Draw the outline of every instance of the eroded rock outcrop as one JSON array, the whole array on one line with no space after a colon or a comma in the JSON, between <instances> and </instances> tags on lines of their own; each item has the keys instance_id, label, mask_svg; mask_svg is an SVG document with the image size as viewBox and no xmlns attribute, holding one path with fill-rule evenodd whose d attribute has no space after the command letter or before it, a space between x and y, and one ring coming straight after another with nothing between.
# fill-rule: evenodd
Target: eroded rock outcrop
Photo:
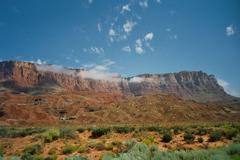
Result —
<instances>
[{"instance_id":1,"label":"eroded rock outcrop","mask_svg":"<svg viewBox=\"0 0 240 160\"><path fill-rule=\"evenodd\" d=\"M230 98L231 96L227 95L222 87L217 82L213 75L209 75L201 71L195 71L191 72L185 71L177 73L157 74L144 74L132 77L124 78L118 77L110 80L104 79L97 79L86 77L84 77L84 73L88 71L81 69L56 68L54 71L54 65L41 65L28 62L5 61L0 63L0 81L6 83L13 87L31 88L40 87L46 84L53 84L57 85L65 90L72 91L83 91L106 92L119 92L128 95L142 95L160 93L172 94L183 98L196 100L199 101L216 101Z\"/></svg>"}]
</instances>

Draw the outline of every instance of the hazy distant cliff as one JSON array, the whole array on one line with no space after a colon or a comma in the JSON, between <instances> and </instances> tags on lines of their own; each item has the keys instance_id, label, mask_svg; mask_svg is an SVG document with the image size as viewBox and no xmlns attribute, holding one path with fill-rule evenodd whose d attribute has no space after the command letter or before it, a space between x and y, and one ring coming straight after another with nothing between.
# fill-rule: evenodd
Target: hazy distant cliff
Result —
<instances>
[{"instance_id":1,"label":"hazy distant cliff","mask_svg":"<svg viewBox=\"0 0 240 160\"><path fill-rule=\"evenodd\" d=\"M226 99L230 97L230 96L226 94L221 86L219 86L213 75L209 75L200 71L189 72L185 71L177 73L157 74L146 74L125 78L118 77L102 78L94 78L85 69L70 69L52 65L41 65L28 62L5 61L0 63L0 75L1 85L5 87L28 88L40 87L46 84L55 84L66 90L73 91L83 91L120 92L129 95L141 95L157 93L173 94L184 98L197 100L200 101L212 101Z\"/></svg>"}]
</instances>

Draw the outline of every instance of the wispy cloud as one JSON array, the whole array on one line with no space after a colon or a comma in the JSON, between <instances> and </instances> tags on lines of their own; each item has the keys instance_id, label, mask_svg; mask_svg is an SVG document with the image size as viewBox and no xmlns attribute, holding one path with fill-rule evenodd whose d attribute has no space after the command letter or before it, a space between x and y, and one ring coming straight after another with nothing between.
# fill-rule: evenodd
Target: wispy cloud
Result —
<instances>
[{"instance_id":1,"label":"wispy cloud","mask_svg":"<svg viewBox=\"0 0 240 160\"><path fill-rule=\"evenodd\" d=\"M87 79L105 80L106 81L118 82L122 80L122 79L119 74L110 72L110 67L115 64L115 62L109 59L107 59L102 62L104 63L98 64L87 64L82 66L87 69L82 72L81 72L80 76Z\"/></svg>"},{"instance_id":2,"label":"wispy cloud","mask_svg":"<svg viewBox=\"0 0 240 160\"><path fill-rule=\"evenodd\" d=\"M129 46L125 46L121 49L123 50L121 51L128 52L130 53L131 51L131 47Z\"/></svg>"},{"instance_id":3,"label":"wispy cloud","mask_svg":"<svg viewBox=\"0 0 240 160\"><path fill-rule=\"evenodd\" d=\"M151 45L151 42L154 36L153 32L150 32L146 34L142 39L138 38L135 43L135 52L138 54L143 54L145 51L144 47L146 47L150 49L152 51L154 51L154 49Z\"/></svg>"},{"instance_id":4,"label":"wispy cloud","mask_svg":"<svg viewBox=\"0 0 240 160\"><path fill-rule=\"evenodd\" d=\"M226 27L226 34L227 36L231 36L235 34L236 33L235 26L234 28L233 24L232 24Z\"/></svg>"},{"instance_id":5,"label":"wispy cloud","mask_svg":"<svg viewBox=\"0 0 240 160\"><path fill-rule=\"evenodd\" d=\"M105 49L101 47L92 46L89 48L83 48L83 52L87 53L98 54L102 54L106 51L103 50Z\"/></svg>"},{"instance_id":6,"label":"wispy cloud","mask_svg":"<svg viewBox=\"0 0 240 160\"><path fill-rule=\"evenodd\" d=\"M146 42L147 41L151 41L153 38L154 34L151 32L149 33L147 33L144 38Z\"/></svg>"},{"instance_id":7,"label":"wispy cloud","mask_svg":"<svg viewBox=\"0 0 240 160\"><path fill-rule=\"evenodd\" d=\"M139 5L144 8L147 8L148 6L148 0L141 0L140 2L139 0Z\"/></svg>"},{"instance_id":8,"label":"wispy cloud","mask_svg":"<svg viewBox=\"0 0 240 160\"><path fill-rule=\"evenodd\" d=\"M102 30L102 26L100 22L99 24L98 22L97 27L98 32L101 32Z\"/></svg>"},{"instance_id":9,"label":"wispy cloud","mask_svg":"<svg viewBox=\"0 0 240 160\"><path fill-rule=\"evenodd\" d=\"M40 64L46 64L47 62L40 59L35 60L37 61L33 61L33 63Z\"/></svg>"},{"instance_id":10,"label":"wispy cloud","mask_svg":"<svg viewBox=\"0 0 240 160\"><path fill-rule=\"evenodd\" d=\"M161 3L161 0L156 0L157 3Z\"/></svg>"},{"instance_id":11,"label":"wispy cloud","mask_svg":"<svg viewBox=\"0 0 240 160\"><path fill-rule=\"evenodd\" d=\"M138 54L143 54L144 52L143 45L142 44L142 40L141 39L137 39L135 43L135 52Z\"/></svg>"},{"instance_id":12,"label":"wispy cloud","mask_svg":"<svg viewBox=\"0 0 240 160\"><path fill-rule=\"evenodd\" d=\"M226 92L231 95L240 97L240 91L237 91L235 90L230 87L231 86L230 83L222 79L217 79L218 84L224 88L225 92Z\"/></svg>"},{"instance_id":13,"label":"wispy cloud","mask_svg":"<svg viewBox=\"0 0 240 160\"><path fill-rule=\"evenodd\" d=\"M127 5L123 5L121 11L122 14L126 12L130 12L131 11L130 6L130 4L125 4Z\"/></svg>"},{"instance_id":14,"label":"wispy cloud","mask_svg":"<svg viewBox=\"0 0 240 160\"><path fill-rule=\"evenodd\" d=\"M128 34L132 31L133 27L138 23L136 22L135 22L127 20L125 24L123 26L124 31Z\"/></svg>"}]
</instances>

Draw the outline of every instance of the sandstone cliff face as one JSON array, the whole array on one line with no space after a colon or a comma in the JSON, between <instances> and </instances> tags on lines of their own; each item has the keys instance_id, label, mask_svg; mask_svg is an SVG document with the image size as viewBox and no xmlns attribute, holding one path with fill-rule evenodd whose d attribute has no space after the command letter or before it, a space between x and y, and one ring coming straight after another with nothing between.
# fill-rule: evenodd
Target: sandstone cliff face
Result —
<instances>
[{"instance_id":1,"label":"sandstone cliff face","mask_svg":"<svg viewBox=\"0 0 240 160\"><path fill-rule=\"evenodd\" d=\"M210 76L203 72L188 72L186 71L177 73L159 74L145 74L127 78L119 78L117 81L86 78L81 76L84 70L76 69L64 69L64 73L60 70L52 71L54 70L38 70L39 66L36 64L25 62L6 61L4 62L0 62L0 81L11 81L14 86L26 88L40 87L44 84L55 84L66 90L71 91L83 91L106 92L118 92L123 93L127 95L144 95L149 94L160 93L173 94L180 97L188 99L192 99L200 101L214 101L221 100L225 98L229 98L230 96L226 94L221 86L219 86L214 76L210 75Z\"/></svg>"}]
</instances>

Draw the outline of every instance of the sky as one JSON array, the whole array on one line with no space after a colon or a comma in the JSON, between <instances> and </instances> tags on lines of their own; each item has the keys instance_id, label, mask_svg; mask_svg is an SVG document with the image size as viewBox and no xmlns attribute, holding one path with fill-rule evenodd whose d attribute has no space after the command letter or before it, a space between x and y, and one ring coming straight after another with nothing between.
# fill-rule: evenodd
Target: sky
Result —
<instances>
[{"instance_id":1,"label":"sky","mask_svg":"<svg viewBox=\"0 0 240 160\"><path fill-rule=\"evenodd\" d=\"M113 73L117 73L123 76L131 76L144 73L157 73L176 72L184 70L191 71L197 71L201 70L209 74L214 74L219 82L229 94L240 96L240 0L169 0L20 0L0 0L0 61L7 60L32 61L40 64L44 63L60 65L68 67L94 69L100 72Z\"/></svg>"}]
</instances>

